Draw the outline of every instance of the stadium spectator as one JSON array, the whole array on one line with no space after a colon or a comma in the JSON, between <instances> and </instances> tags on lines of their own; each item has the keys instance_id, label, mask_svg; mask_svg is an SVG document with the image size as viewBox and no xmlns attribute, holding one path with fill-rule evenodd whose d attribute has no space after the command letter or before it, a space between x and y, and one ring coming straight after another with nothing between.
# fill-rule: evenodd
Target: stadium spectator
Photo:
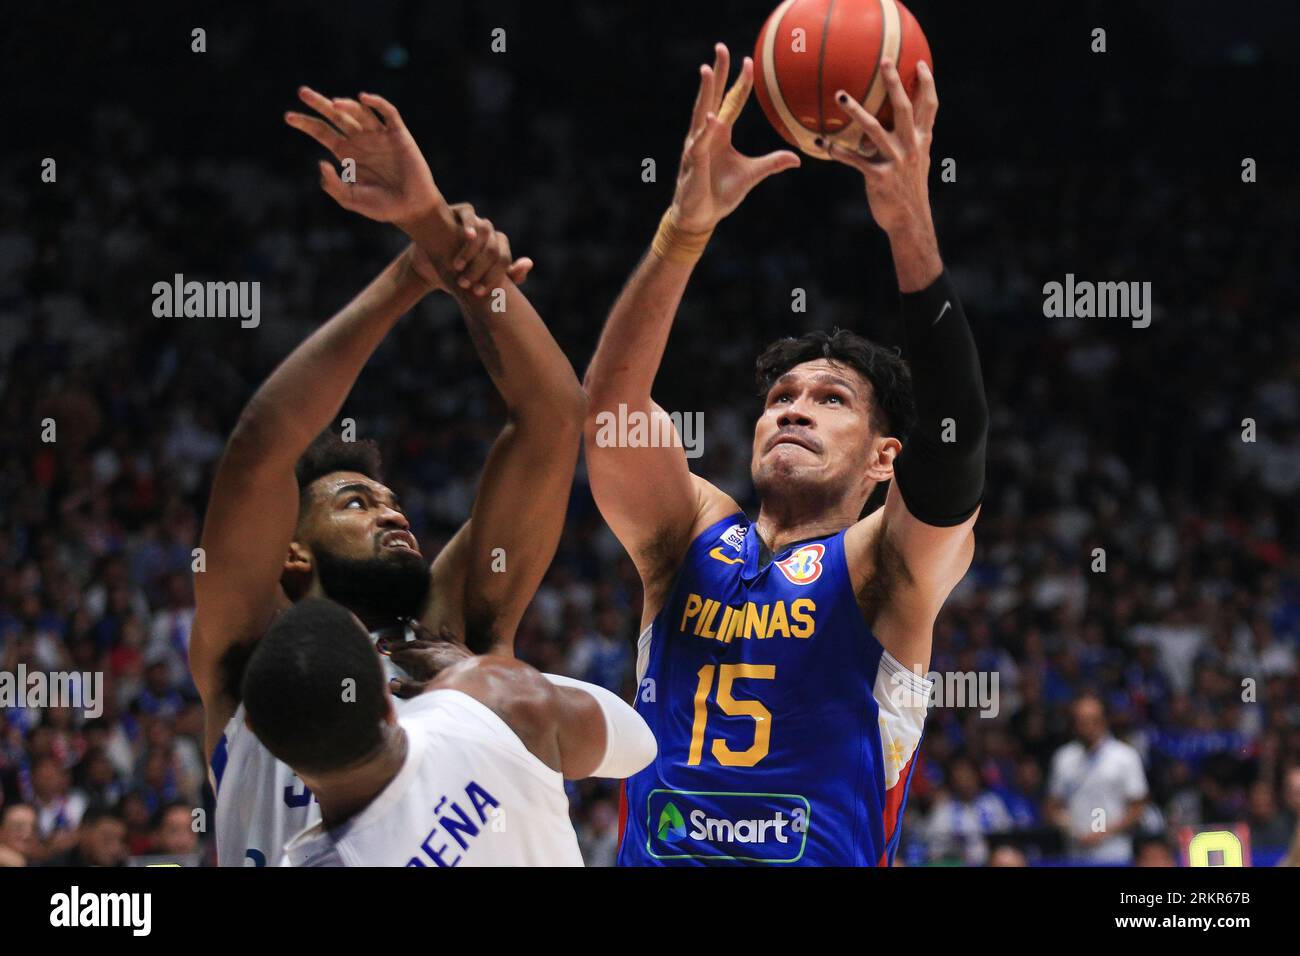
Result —
<instances>
[{"instance_id":1,"label":"stadium spectator","mask_svg":"<svg viewBox=\"0 0 1300 956\"><path fill-rule=\"evenodd\" d=\"M1177 867L1176 855L1166 840L1158 836L1147 836L1135 840L1134 861L1134 866L1147 868L1160 867Z\"/></svg>"},{"instance_id":2,"label":"stadium spectator","mask_svg":"<svg viewBox=\"0 0 1300 956\"><path fill-rule=\"evenodd\" d=\"M1053 757L1048 787L1048 817L1065 831L1070 842L1072 856L1096 863L1130 863L1133 859L1132 832L1141 818L1148 793L1148 785L1140 757L1133 747L1111 736L1107 727L1104 705L1098 697L1088 694L1075 699L1072 710L1076 739L1062 747Z\"/></svg>"},{"instance_id":3,"label":"stadium spectator","mask_svg":"<svg viewBox=\"0 0 1300 956\"><path fill-rule=\"evenodd\" d=\"M1298 825L1288 852L1281 859L1278 865L1288 867L1300 867L1300 825Z\"/></svg>"},{"instance_id":4,"label":"stadium spectator","mask_svg":"<svg viewBox=\"0 0 1300 956\"><path fill-rule=\"evenodd\" d=\"M0 866L11 867L27 866L32 859L36 844L36 814L33 808L25 804L16 803L5 806L0 811Z\"/></svg>"},{"instance_id":5,"label":"stadium spectator","mask_svg":"<svg viewBox=\"0 0 1300 956\"><path fill-rule=\"evenodd\" d=\"M579 844L584 860L588 866L612 867L616 861L618 846L618 810L609 800L599 800L590 804L584 817L577 828Z\"/></svg>"},{"instance_id":6,"label":"stadium spectator","mask_svg":"<svg viewBox=\"0 0 1300 956\"><path fill-rule=\"evenodd\" d=\"M989 856L988 867L1028 867L1028 861L1023 851L1012 845L1003 843L995 845Z\"/></svg>"},{"instance_id":7,"label":"stadium spectator","mask_svg":"<svg viewBox=\"0 0 1300 956\"><path fill-rule=\"evenodd\" d=\"M126 838L127 832L125 822L111 810L103 808L92 808L86 812L77 831L77 841L75 846L63 853L50 857L43 864L47 866L73 866L116 867L125 866L128 855Z\"/></svg>"},{"instance_id":8,"label":"stadium spectator","mask_svg":"<svg viewBox=\"0 0 1300 956\"><path fill-rule=\"evenodd\" d=\"M37 760L31 771L31 802L37 813L37 834L40 839L48 841L75 830L86 811L88 802L83 792L71 786L71 775L54 756L45 756Z\"/></svg>"},{"instance_id":9,"label":"stadium spectator","mask_svg":"<svg viewBox=\"0 0 1300 956\"><path fill-rule=\"evenodd\" d=\"M1257 780L1249 789L1249 814L1247 821L1250 826L1251 845L1255 848L1284 848L1289 846L1295 829L1295 818L1278 808L1274 790L1267 781Z\"/></svg>"},{"instance_id":10,"label":"stadium spectator","mask_svg":"<svg viewBox=\"0 0 1300 956\"><path fill-rule=\"evenodd\" d=\"M200 850L198 835L193 826L192 809L183 803L172 803L161 811L152 850L153 853L173 856L187 856L196 855Z\"/></svg>"},{"instance_id":11,"label":"stadium spectator","mask_svg":"<svg viewBox=\"0 0 1300 956\"><path fill-rule=\"evenodd\" d=\"M926 832L933 853L961 860L970 865L982 865L988 858L988 835L1011 830L1014 821L1001 798L991 790L982 787L977 770L969 759L963 757L955 760L950 767L950 784L939 793L927 821Z\"/></svg>"}]
</instances>

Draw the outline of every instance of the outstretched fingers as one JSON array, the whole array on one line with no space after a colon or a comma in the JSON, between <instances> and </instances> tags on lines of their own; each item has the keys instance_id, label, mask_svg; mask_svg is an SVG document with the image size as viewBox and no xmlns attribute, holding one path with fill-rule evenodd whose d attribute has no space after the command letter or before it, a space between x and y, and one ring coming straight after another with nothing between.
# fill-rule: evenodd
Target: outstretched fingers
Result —
<instances>
[{"instance_id":1,"label":"outstretched fingers","mask_svg":"<svg viewBox=\"0 0 1300 956\"><path fill-rule=\"evenodd\" d=\"M726 95L719 109L719 118L726 126L732 126L747 102L753 87L753 63L751 58L747 56L743 59L742 66L739 76Z\"/></svg>"},{"instance_id":2,"label":"outstretched fingers","mask_svg":"<svg viewBox=\"0 0 1300 956\"><path fill-rule=\"evenodd\" d=\"M894 118L894 133L906 145L914 140L915 124L913 105L904 88L896 62L886 59L881 66L889 99L892 107Z\"/></svg>"},{"instance_id":3,"label":"outstretched fingers","mask_svg":"<svg viewBox=\"0 0 1300 956\"><path fill-rule=\"evenodd\" d=\"M347 185L343 183L335 167L322 159L318 165L321 176L321 188L346 210L351 208Z\"/></svg>"},{"instance_id":4,"label":"outstretched fingers","mask_svg":"<svg viewBox=\"0 0 1300 956\"><path fill-rule=\"evenodd\" d=\"M840 108L851 120L873 143L883 158L896 161L901 158L901 149L895 137L885 130L877 118L870 113L843 90L836 93L836 101Z\"/></svg>"},{"instance_id":5,"label":"outstretched fingers","mask_svg":"<svg viewBox=\"0 0 1300 956\"><path fill-rule=\"evenodd\" d=\"M712 85L708 109L716 114L720 110L726 86L730 65L730 57L728 48L720 42L715 44L715 58L713 69Z\"/></svg>"},{"instance_id":6,"label":"outstretched fingers","mask_svg":"<svg viewBox=\"0 0 1300 956\"><path fill-rule=\"evenodd\" d=\"M311 88L304 85L298 89L299 99L306 105L321 115L340 131L345 131L349 129L350 125L343 112L335 106L334 101Z\"/></svg>"},{"instance_id":7,"label":"outstretched fingers","mask_svg":"<svg viewBox=\"0 0 1300 956\"><path fill-rule=\"evenodd\" d=\"M372 131L382 129L382 124L374 112L364 107L355 100L348 98L334 98L333 105L355 126L346 131L352 133L363 131Z\"/></svg>"},{"instance_id":8,"label":"outstretched fingers","mask_svg":"<svg viewBox=\"0 0 1300 956\"><path fill-rule=\"evenodd\" d=\"M336 156L341 158L340 151L344 138L335 128L321 119L289 110L284 116L285 122L292 127L308 135Z\"/></svg>"},{"instance_id":9,"label":"outstretched fingers","mask_svg":"<svg viewBox=\"0 0 1300 956\"><path fill-rule=\"evenodd\" d=\"M700 83L693 109L690 129L688 134L687 151L693 151L692 146L703 137L707 127L709 116L718 114L723 107L723 101L729 67L729 52L724 44L718 42L714 47L715 57L713 65L704 64L700 65ZM732 92L742 84L738 81Z\"/></svg>"},{"instance_id":10,"label":"outstretched fingers","mask_svg":"<svg viewBox=\"0 0 1300 956\"><path fill-rule=\"evenodd\" d=\"M709 111L705 118L704 125L689 144L688 153L697 159L706 156L714 139L724 129L724 125L715 113Z\"/></svg>"},{"instance_id":11,"label":"outstretched fingers","mask_svg":"<svg viewBox=\"0 0 1300 956\"><path fill-rule=\"evenodd\" d=\"M928 64L924 60L917 63L917 84L914 93L914 121L918 131L926 135L932 135L939 104L933 73Z\"/></svg>"},{"instance_id":12,"label":"outstretched fingers","mask_svg":"<svg viewBox=\"0 0 1300 956\"><path fill-rule=\"evenodd\" d=\"M711 96L713 71L708 65L702 64L699 69L700 81L696 99L693 108L688 137L692 137L698 134L702 129L706 116L709 111L709 101Z\"/></svg>"},{"instance_id":13,"label":"outstretched fingers","mask_svg":"<svg viewBox=\"0 0 1300 956\"><path fill-rule=\"evenodd\" d=\"M405 125L397 108L384 98L375 94L361 93L359 96L360 102L374 110L382 119L386 127L392 130L405 130Z\"/></svg>"}]
</instances>

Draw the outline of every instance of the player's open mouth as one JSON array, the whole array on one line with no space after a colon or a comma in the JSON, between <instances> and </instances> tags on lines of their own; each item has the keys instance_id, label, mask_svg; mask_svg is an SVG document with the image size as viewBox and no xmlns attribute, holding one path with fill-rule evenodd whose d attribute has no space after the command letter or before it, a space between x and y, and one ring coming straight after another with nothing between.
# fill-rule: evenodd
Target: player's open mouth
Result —
<instances>
[{"instance_id":1,"label":"player's open mouth","mask_svg":"<svg viewBox=\"0 0 1300 956\"><path fill-rule=\"evenodd\" d=\"M385 549L392 548L401 548L419 554L418 545L413 535L407 531L391 531L384 534L380 540L380 547Z\"/></svg>"}]
</instances>

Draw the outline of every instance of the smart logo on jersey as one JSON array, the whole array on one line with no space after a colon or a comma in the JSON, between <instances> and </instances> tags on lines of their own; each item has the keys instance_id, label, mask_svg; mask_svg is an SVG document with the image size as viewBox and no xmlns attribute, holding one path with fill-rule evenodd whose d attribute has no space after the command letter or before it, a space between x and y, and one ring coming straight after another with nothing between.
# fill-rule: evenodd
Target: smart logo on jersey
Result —
<instances>
[{"instance_id":1,"label":"smart logo on jersey","mask_svg":"<svg viewBox=\"0 0 1300 956\"><path fill-rule=\"evenodd\" d=\"M656 790L650 792L647 801L647 852L656 859L699 859L767 863L791 863L800 860L805 852L810 814L810 802L802 795L786 794Z\"/></svg>"},{"instance_id":2,"label":"smart logo on jersey","mask_svg":"<svg viewBox=\"0 0 1300 956\"><path fill-rule=\"evenodd\" d=\"M776 563L784 575L791 583L798 585L809 585L820 577L823 567L821 561L825 553L824 544L816 543L800 547L785 559Z\"/></svg>"},{"instance_id":3,"label":"smart logo on jersey","mask_svg":"<svg viewBox=\"0 0 1300 956\"><path fill-rule=\"evenodd\" d=\"M656 833L658 840L665 842L676 842L686 836L687 832L685 822L680 811L673 803L668 802L660 813Z\"/></svg>"}]
</instances>

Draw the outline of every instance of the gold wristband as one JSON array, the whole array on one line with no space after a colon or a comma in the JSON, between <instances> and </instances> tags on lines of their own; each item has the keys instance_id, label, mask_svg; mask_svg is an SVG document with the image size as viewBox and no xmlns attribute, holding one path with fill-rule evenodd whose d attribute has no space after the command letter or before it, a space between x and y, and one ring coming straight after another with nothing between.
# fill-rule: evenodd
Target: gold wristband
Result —
<instances>
[{"instance_id":1,"label":"gold wristband","mask_svg":"<svg viewBox=\"0 0 1300 956\"><path fill-rule=\"evenodd\" d=\"M712 229L702 232L689 232L681 230L674 221L671 207L664 213L652 243L652 252L658 257L667 261L683 264L693 264L699 260L712 234Z\"/></svg>"}]
</instances>

